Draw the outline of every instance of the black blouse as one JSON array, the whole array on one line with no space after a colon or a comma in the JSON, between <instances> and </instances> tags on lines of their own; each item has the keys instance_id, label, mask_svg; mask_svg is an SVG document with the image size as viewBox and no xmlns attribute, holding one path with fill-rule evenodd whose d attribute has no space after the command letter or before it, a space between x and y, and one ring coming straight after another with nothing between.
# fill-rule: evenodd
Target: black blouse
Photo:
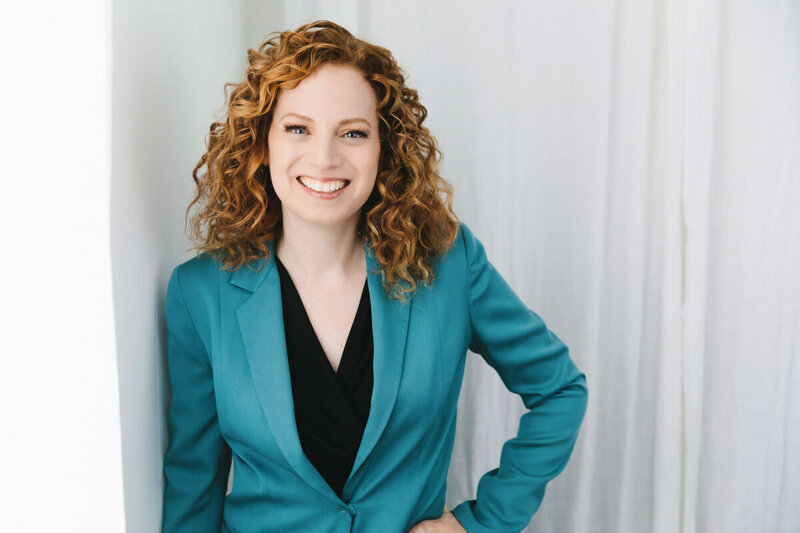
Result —
<instances>
[{"instance_id":1,"label":"black blouse","mask_svg":"<svg viewBox=\"0 0 800 533\"><path fill-rule=\"evenodd\" d=\"M369 414L373 382L373 343L370 301L367 282L365 282L357 312L350 330L339 365L338 371L334 371L315 333L293 281L281 261L275 256L276 263L280 277L285 335L298 435L305 455L340 498L343 487L351 471L363 434Z\"/></svg>"}]
</instances>

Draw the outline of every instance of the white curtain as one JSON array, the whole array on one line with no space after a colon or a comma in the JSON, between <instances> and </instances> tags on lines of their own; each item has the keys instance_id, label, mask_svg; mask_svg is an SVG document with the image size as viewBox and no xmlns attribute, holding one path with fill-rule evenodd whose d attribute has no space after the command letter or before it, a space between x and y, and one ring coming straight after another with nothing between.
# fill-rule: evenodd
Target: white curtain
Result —
<instances>
[{"instance_id":1,"label":"white curtain","mask_svg":"<svg viewBox=\"0 0 800 533\"><path fill-rule=\"evenodd\" d=\"M800 2L649 1L451 2L346 2L338 5L286 1L283 28L326 17L393 51L430 112L428 122L444 153L443 173L455 186L457 212L486 244L489 258L520 295L570 347L572 356L587 375L591 403L568 468L549 485L545 499L526 532L631 533L800 532L800 246ZM515 435L523 406L479 356L471 353L461 395L456 445L449 475L448 506L474 496L479 477L498 463L502 442Z\"/></svg>"}]
</instances>

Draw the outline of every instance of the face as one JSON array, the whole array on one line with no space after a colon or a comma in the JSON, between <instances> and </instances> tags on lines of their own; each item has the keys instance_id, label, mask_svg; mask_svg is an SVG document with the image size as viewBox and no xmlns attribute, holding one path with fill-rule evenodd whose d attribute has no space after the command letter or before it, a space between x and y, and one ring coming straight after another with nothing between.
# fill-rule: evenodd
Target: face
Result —
<instances>
[{"instance_id":1,"label":"face","mask_svg":"<svg viewBox=\"0 0 800 533\"><path fill-rule=\"evenodd\" d=\"M284 224L308 224L354 231L359 220L360 210L372 192L377 176L380 151L378 132L377 100L373 90L361 71L355 67L325 64L291 90L281 90L275 106L268 136L267 162L269 167L273 186L282 204Z\"/></svg>"}]
</instances>

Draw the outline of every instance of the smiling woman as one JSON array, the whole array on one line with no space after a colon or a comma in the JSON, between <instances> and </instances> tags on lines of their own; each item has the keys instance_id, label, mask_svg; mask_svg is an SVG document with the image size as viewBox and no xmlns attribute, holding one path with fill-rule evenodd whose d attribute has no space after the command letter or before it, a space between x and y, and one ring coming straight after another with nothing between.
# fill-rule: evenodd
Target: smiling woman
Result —
<instances>
[{"instance_id":1,"label":"smiling woman","mask_svg":"<svg viewBox=\"0 0 800 533\"><path fill-rule=\"evenodd\" d=\"M166 299L170 391L162 532L302 532L475 533L521 531L543 498L545 484L565 468L587 405L585 377L574 365L565 346L519 298L489 262L482 244L452 210L452 188L439 174L439 155L435 140L422 124L427 113L389 51L362 41L331 21L318 21L266 40L258 50L248 50L249 65L244 81L232 85L225 121L212 123L207 149L193 172L200 209L192 225L199 255L173 268ZM481 477L476 499L462 502L451 511L445 507L447 474L454 442L457 404L468 350L481 354L528 408L512 445L504 447L499 467ZM232 491L226 494L231 461L234 469Z\"/></svg>"}]
</instances>

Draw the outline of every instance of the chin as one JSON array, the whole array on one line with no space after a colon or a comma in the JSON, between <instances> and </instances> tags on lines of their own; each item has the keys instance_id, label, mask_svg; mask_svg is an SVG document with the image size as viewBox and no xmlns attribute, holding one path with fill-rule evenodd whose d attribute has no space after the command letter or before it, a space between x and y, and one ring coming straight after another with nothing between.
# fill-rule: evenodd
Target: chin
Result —
<instances>
[{"instance_id":1,"label":"chin","mask_svg":"<svg viewBox=\"0 0 800 533\"><path fill-rule=\"evenodd\" d=\"M301 219L307 223L328 226L345 224L349 220L355 217L359 216L359 211L352 213L344 213L338 210L310 209L304 205L304 209L294 210L294 216Z\"/></svg>"}]
</instances>

